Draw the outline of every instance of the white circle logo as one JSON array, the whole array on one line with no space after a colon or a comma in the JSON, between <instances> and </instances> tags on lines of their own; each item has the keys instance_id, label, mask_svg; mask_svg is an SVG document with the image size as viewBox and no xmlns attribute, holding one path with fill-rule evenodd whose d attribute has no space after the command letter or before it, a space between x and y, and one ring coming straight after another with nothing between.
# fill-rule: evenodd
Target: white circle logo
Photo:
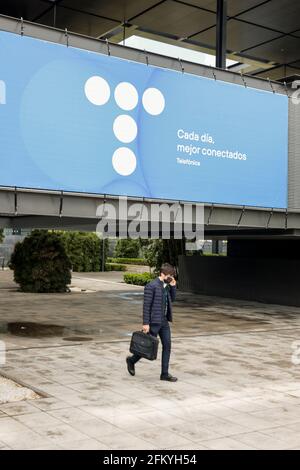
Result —
<instances>
[{"instance_id":1,"label":"white circle logo","mask_svg":"<svg viewBox=\"0 0 300 470\"><path fill-rule=\"evenodd\" d=\"M126 111L130 111L132 110L137 106L138 102L138 93L136 89L131 83L126 82L122 82L117 85L117 86L114 93L115 100L118 106L122 109Z\"/></svg>"},{"instance_id":2,"label":"white circle logo","mask_svg":"<svg viewBox=\"0 0 300 470\"><path fill-rule=\"evenodd\" d=\"M133 141L136 137L137 135L137 125L135 121L131 116L125 115L119 115L115 120L113 124L113 129L114 133L118 140L124 143L129 143Z\"/></svg>"},{"instance_id":3,"label":"white circle logo","mask_svg":"<svg viewBox=\"0 0 300 470\"><path fill-rule=\"evenodd\" d=\"M165 105L165 100L163 95L159 89L155 88L150 88L146 89L143 95L142 100L144 108L149 114L156 116L162 113L164 109Z\"/></svg>"},{"instance_id":4,"label":"white circle logo","mask_svg":"<svg viewBox=\"0 0 300 470\"><path fill-rule=\"evenodd\" d=\"M93 104L98 106L103 105L107 103L110 97L110 88L106 80L99 76L92 76L86 81L85 86L85 93L88 100Z\"/></svg>"},{"instance_id":5,"label":"white circle logo","mask_svg":"<svg viewBox=\"0 0 300 470\"><path fill-rule=\"evenodd\" d=\"M127 176L133 173L136 167L136 157L135 155L129 148L125 147L119 147L114 153L112 159L112 164L115 171L119 174L123 176Z\"/></svg>"},{"instance_id":6,"label":"white circle logo","mask_svg":"<svg viewBox=\"0 0 300 470\"><path fill-rule=\"evenodd\" d=\"M111 93L110 87L106 80L99 76L92 76L85 82L84 91L87 98L92 104L99 106L106 104L109 101ZM113 131L116 138L121 142L127 144L132 142L137 138L138 129L136 121L129 115L125 114L121 114L114 119L113 127ZM114 96L117 105L124 111L132 111L138 105L139 99L139 95L135 86L128 82L121 82L115 87ZM117 173L123 176L127 176L131 174L135 171L137 163L136 157L133 151L126 147L120 147L114 153L112 159L112 166ZM160 90L152 87L145 90L142 97L142 103L145 111L151 115L156 116L162 113L165 107L165 98Z\"/></svg>"}]
</instances>

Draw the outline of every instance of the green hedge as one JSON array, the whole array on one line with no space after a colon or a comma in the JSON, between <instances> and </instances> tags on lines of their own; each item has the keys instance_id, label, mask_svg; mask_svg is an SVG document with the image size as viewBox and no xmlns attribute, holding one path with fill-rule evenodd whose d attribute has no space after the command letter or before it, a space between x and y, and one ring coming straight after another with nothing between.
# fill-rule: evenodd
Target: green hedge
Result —
<instances>
[{"instance_id":1,"label":"green hedge","mask_svg":"<svg viewBox=\"0 0 300 470\"><path fill-rule=\"evenodd\" d=\"M109 262L105 264L105 271L126 271L126 266L123 264L111 263Z\"/></svg>"},{"instance_id":2,"label":"green hedge","mask_svg":"<svg viewBox=\"0 0 300 470\"><path fill-rule=\"evenodd\" d=\"M140 265L147 266L147 262L146 259L142 258L117 258L109 257L108 256L107 261L111 263L126 264Z\"/></svg>"},{"instance_id":3,"label":"green hedge","mask_svg":"<svg viewBox=\"0 0 300 470\"><path fill-rule=\"evenodd\" d=\"M72 264L72 270L76 272L96 272L101 271L102 265L102 240L94 233L71 231L54 231L61 239ZM108 247L108 240L104 240L105 246L105 256L107 255Z\"/></svg>"},{"instance_id":4,"label":"green hedge","mask_svg":"<svg viewBox=\"0 0 300 470\"><path fill-rule=\"evenodd\" d=\"M144 286L149 282L153 280L156 276L155 275L151 273L146 272L144 273L138 274L134 273L130 273L124 274L123 278L125 283L137 285Z\"/></svg>"}]
</instances>

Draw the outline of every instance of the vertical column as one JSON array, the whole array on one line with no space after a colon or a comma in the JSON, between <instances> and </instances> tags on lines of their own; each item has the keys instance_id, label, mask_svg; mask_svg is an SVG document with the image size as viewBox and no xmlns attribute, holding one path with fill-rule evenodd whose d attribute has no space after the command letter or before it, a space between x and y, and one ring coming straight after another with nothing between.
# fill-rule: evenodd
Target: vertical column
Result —
<instances>
[{"instance_id":1,"label":"vertical column","mask_svg":"<svg viewBox=\"0 0 300 470\"><path fill-rule=\"evenodd\" d=\"M220 254L220 241L218 240L212 240L212 253L215 254Z\"/></svg>"},{"instance_id":2,"label":"vertical column","mask_svg":"<svg viewBox=\"0 0 300 470\"><path fill-rule=\"evenodd\" d=\"M226 40L227 18L227 0L217 0L217 17L216 40L216 67L226 69Z\"/></svg>"}]
</instances>

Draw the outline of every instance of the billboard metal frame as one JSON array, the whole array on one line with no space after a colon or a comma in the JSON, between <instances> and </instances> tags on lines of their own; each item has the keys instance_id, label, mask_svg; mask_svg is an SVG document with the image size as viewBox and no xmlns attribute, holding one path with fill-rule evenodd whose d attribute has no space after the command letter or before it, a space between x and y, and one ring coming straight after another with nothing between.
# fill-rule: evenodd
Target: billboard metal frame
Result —
<instances>
[{"instance_id":1,"label":"billboard metal frame","mask_svg":"<svg viewBox=\"0 0 300 470\"><path fill-rule=\"evenodd\" d=\"M0 30L72 47L114 56L120 58L180 72L192 74L237 85L266 91L272 93L284 94L291 98L292 90L287 84L204 65L197 64L180 59L175 59L160 55L93 38L75 33L6 16L0 15ZM37 189L0 186L0 226L27 227L34 223L34 226L60 226L67 217L73 220L72 226L89 226L88 218L93 225L93 209L97 200L100 204L103 199L116 202L118 196ZM242 229L278 230L300 229L300 208L291 207L286 210L258 207L205 203L205 225L213 230L230 229L234 228L237 234ZM179 201L174 200L128 197L129 202L142 201L146 203L161 202L172 204ZM295 129L291 131L289 125L289 142L291 133L295 135ZM80 209L81 204L86 210L83 214ZM300 125L293 120L292 126ZM196 201L183 201L188 204ZM289 167L291 159L289 150Z\"/></svg>"}]
</instances>

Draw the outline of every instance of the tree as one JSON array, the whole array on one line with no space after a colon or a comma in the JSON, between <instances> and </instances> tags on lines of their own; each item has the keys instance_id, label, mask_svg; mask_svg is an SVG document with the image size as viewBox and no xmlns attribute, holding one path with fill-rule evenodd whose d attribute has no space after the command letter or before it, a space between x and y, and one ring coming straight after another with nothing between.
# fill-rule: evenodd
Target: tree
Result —
<instances>
[{"instance_id":1,"label":"tree","mask_svg":"<svg viewBox=\"0 0 300 470\"><path fill-rule=\"evenodd\" d=\"M143 243L144 256L148 263L150 267L154 268L155 272L158 273L161 265L166 262L167 262L175 266L176 270L178 269L178 257L180 254L184 254L184 241L180 239L169 238L171 239L151 239L147 244Z\"/></svg>"},{"instance_id":2,"label":"tree","mask_svg":"<svg viewBox=\"0 0 300 470\"><path fill-rule=\"evenodd\" d=\"M147 264L156 271L157 273L159 268L162 263L163 257L163 241L160 239L149 240L149 242L147 245L144 245L144 256L147 262Z\"/></svg>"},{"instance_id":3,"label":"tree","mask_svg":"<svg viewBox=\"0 0 300 470\"><path fill-rule=\"evenodd\" d=\"M67 286L71 281L71 263L64 246L58 234L44 230L33 230L23 241L16 244L9 266L14 272L14 280L20 287L23 292L67 292Z\"/></svg>"},{"instance_id":4,"label":"tree","mask_svg":"<svg viewBox=\"0 0 300 470\"><path fill-rule=\"evenodd\" d=\"M140 243L138 239L133 239L127 238L129 239L119 239L116 245L115 250L115 257L120 258L137 258L139 257L140 247Z\"/></svg>"}]
</instances>

